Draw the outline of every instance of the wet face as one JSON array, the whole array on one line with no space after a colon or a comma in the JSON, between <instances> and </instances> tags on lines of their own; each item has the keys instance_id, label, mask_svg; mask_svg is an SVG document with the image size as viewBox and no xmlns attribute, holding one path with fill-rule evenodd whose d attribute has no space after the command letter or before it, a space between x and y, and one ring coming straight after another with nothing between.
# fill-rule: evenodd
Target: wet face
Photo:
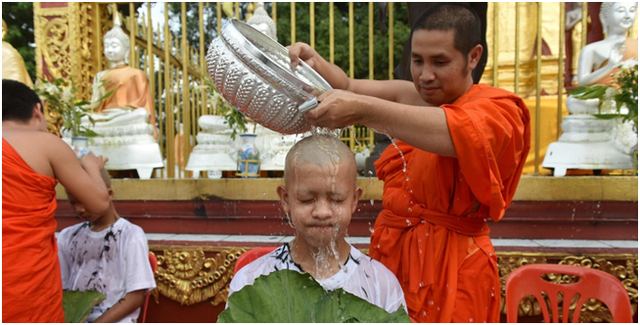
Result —
<instances>
[{"instance_id":1,"label":"wet face","mask_svg":"<svg viewBox=\"0 0 640 325\"><path fill-rule=\"evenodd\" d=\"M472 50L467 57L454 47L454 31L416 30L413 35L412 39L411 72L416 89L426 103L436 106L452 103L469 89L473 83L471 72L477 64L476 49Z\"/></svg>"},{"instance_id":2,"label":"wet face","mask_svg":"<svg viewBox=\"0 0 640 325\"><path fill-rule=\"evenodd\" d=\"M116 38L108 38L104 40L104 52L107 59L111 62L119 62L124 61L126 54L127 56L126 50L120 40Z\"/></svg>"},{"instance_id":3,"label":"wet face","mask_svg":"<svg viewBox=\"0 0 640 325\"><path fill-rule=\"evenodd\" d=\"M623 29L626 30L630 29L633 26L636 16L637 3L617 2L612 6L608 19L609 26L618 26Z\"/></svg>"},{"instance_id":4,"label":"wet face","mask_svg":"<svg viewBox=\"0 0 640 325\"><path fill-rule=\"evenodd\" d=\"M314 164L304 163L295 166L286 187L282 186L278 187L278 193L281 199L283 210L288 213L297 232L297 241L303 241L310 247L326 247L344 236L352 215L356 207L363 190L355 185L355 166L346 161L335 165L322 167Z\"/></svg>"}]
</instances>

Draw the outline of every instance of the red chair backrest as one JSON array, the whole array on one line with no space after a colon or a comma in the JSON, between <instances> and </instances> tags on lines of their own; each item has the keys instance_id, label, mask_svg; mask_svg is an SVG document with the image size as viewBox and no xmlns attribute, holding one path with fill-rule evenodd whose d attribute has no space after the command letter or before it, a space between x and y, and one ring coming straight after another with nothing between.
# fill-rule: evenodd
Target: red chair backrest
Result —
<instances>
[{"instance_id":1,"label":"red chair backrest","mask_svg":"<svg viewBox=\"0 0 640 325\"><path fill-rule=\"evenodd\" d=\"M576 294L580 295L573 313L572 322L577 323L583 304L589 299L594 298L605 304L609 309L615 323L632 322L632 314L629 296L623 284L615 277L601 270L577 266L549 264L533 264L520 267L515 270L506 278L506 294L507 322L512 323L517 322L520 301L526 296L532 295L537 299L542 311L545 322L550 323L549 311L541 292L545 292L548 299L553 316L553 323L559 322L558 309L558 293L563 292L562 312L562 322L568 322L569 314L569 307ZM548 273L573 275L580 278L577 282L567 284L551 283L540 277Z\"/></svg>"},{"instance_id":2,"label":"red chair backrest","mask_svg":"<svg viewBox=\"0 0 640 325\"><path fill-rule=\"evenodd\" d=\"M235 266L234 274L236 274L240 269L246 265L262 256L275 250L278 247L258 247L249 250L244 253L238 257Z\"/></svg>"},{"instance_id":3,"label":"red chair backrest","mask_svg":"<svg viewBox=\"0 0 640 325\"><path fill-rule=\"evenodd\" d=\"M150 293L145 294L145 300L141 311L142 317L141 322L144 323L146 322L146 317L149 300ZM152 252L149 252L149 260L154 276L155 276L158 267L157 258Z\"/></svg>"}]
</instances>

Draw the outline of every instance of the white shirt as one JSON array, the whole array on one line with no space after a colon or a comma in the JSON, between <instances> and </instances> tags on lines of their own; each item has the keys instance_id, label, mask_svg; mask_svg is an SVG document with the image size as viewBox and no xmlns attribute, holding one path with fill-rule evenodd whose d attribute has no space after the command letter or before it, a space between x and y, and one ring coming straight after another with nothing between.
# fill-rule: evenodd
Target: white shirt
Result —
<instances>
[{"instance_id":1,"label":"white shirt","mask_svg":"<svg viewBox=\"0 0 640 325\"><path fill-rule=\"evenodd\" d=\"M350 254L343 268L331 277L317 281L324 289L329 291L340 288L384 309L390 313L396 312L401 305L406 311L406 305L402 289L395 275L378 261L369 257L350 245ZM257 277L284 269L293 270L304 274L299 265L291 259L289 245L285 244L274 251L259 258L240 269L234 276L230 284L229 296L247 285L252 285Z\"/></svg>"},{"instance_id":2,"label":"white shirt","mask_svg":"<svg viewBox=\"0 0 640 325\"><path fill-rule=\"evenodd\" d=\"M156 287L153 273L150 265L147 239L142 229L121 217L111 226L99 232L91 232L89 222L84 222L64 229L58 236L58 253L60 261L63 289L83 291L88 290L95 290L104 294L107 298L92 309L87 321L91 322L100 316L129 292L144 289L148 292ZM119 322L136 323L140 310L140 307Z\"/></svg>"}]
</instances>

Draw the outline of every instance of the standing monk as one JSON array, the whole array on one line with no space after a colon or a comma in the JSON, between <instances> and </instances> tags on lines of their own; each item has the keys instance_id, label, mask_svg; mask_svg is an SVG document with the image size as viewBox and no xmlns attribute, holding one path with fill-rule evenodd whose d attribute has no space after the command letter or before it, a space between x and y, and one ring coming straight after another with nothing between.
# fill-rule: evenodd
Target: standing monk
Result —
<instances>
[{"instance_id":1,"label":"standing monk","mask_svg":"<svg viewBox=\"0 0 640 325\"><path fill-rule=\"evenodd\" d=\"M515 193L530 146L529 110L521 99L508 91L484 85L474 85L471 73L483 53L478 15L466 7L452 4L443 4L430 7L417 22L412 33L411 71L413 83L401 80L381 81L349 79L340 68L329 63L306 44L298 43L290 47L290 56L295 66L300 58L305 60L335 88L348 91L332 90L320 96L321 105L305 114L305 118L315 125L337 128L360 123L398 139L397 148L389 145L375 165L379 179L384 180L383 209L376 221L370 247L370 256L380 261L396 274L403 288L410 316L418 322L498 322L501 292L495 251L488 236L489 230L486 220L500 221Z\"/></svg>"},{"instance_id":2,"label":"standing monk","mask_svg":"<svg viewBox=\"0 0 640 325\"><path fill-rule=\"evenodd\" d=\"M38 322L61 323L65 321L62 305L63 290L55 236L56 224L54 217L57 204L55 187L58 181L93 214L104 214L109 207L109 194L99 172L107 160L101 156L84 155L79 162L70 146L54 135L46 132L47 126L42 104L34 91L18 81L2 79L2 276L2 321L13 323L33 323Z\"/></svg>"}]
</instances>

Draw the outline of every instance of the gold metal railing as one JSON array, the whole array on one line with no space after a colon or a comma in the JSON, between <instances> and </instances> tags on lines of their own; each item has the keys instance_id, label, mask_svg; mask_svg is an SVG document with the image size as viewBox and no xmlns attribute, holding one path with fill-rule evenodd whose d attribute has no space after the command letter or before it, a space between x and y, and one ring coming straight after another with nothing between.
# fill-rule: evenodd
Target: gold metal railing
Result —
<instances>
[{"instance_id":1,"label":"gold metal railing","mask_svg":"<svg viewBox=\"0 0 640 325\"><path fill-rule=\"evenodd\" d=\"M512 91L524 98L531 111L532 123L532 149L524 173L545 173L541 168L541 160L549 143L556 141L561 132L560 122L567 113L564 107L565 35L565 2L519 3L492 2L488 4L487 19L487 42L490 53L481 82ZM138 16L135 3L127 3L131 17L125 17L125 27L131 36L131 65L147 72L150 88L156 104L159 140L166 162L162 177L179 178L189 176L183 171L199 130L197 123L199 116L218 113L208 101L209 90L198 88L202 83L202 74L206 75L205 57L206 47L215 35L207 35L203 13L205 6L215 9L215 16L218 34L227 16L220 2L210 3L198 3L198 51L187 40L187 22L195 19L187 16L187 3L181 3L179 16L180 32L176 36L170 29L169 23L160 28L159 20L169 21L169 3L157 3L153 6L163 6L164 17ZM368 24L368 38L356 37L356 18L354 14L354 3L349 3L346 15L335 7L345 5L331 2L327 4L328 10L319 10L321 4L309 3L291 3L289 13L277 9L286 3L273 3L266 5L278 27L290 25L289 39L280 43L298 41L307 42L313 47L324 42L329 42L329 62L336 62L335 44L349 43L348 64L341 67L353 78L356 64L355 49L364 46L369 54L359 53L361 59L368 59L368 78L374 79L374 69L374 37L384 37L388 42L388 52L382 65L388 67L388 79L393 79L393 71L397 62L393 51L399 44L395 37L395 25L406 21L406 12L399 3L388 3L386 13L387 35L374 34L374 16L379 13L378 3L369 2L366 17L357 17L361 24ZM109 3L97 3L89 14L97 24L92 35L94 47L92 51L102 53L102 36L111 26L110 11L114 6ZM342 138L355 150L373 146L373 131L357 126L353 130L347 129ZM316 34L316 22L329 18L329 38L320 40ZM586 25L588 21L587 3L582 3L582 16L580 37L582 46L586 45ZM348 39L336 39L335 24L348 19ZM308 8L310 26L297 22L300 12ZM237 3L233 4L233 16L243 17L242 10L248 3ZM99 54L95 60L96 72L106 69L106 61ZM637 37L637 19L629 37ZM598 16L591 16L590 20L597 20ZM180 124L184 130L180 135Z\"/></svg>"}]
</instances>

